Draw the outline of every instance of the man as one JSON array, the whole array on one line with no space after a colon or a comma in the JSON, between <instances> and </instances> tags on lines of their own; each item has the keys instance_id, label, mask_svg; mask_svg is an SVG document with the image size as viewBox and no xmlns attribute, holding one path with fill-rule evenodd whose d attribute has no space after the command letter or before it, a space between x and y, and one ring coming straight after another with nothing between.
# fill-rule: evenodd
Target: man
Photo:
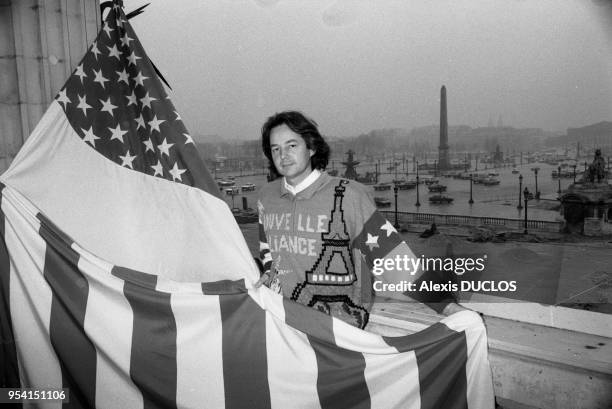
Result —
<instances>
[{"instance_id":1,"label":"man","mask_svg":"<svg viewBox=\"0 0 612 409\"><path fill-rule=\"evenodd\" d=\"M287 111L270 116L262 128L262 146L269 163L269 169L273 180L260 191L258 203L259 217L260 255L265 271L257 285L264 283L274 290L293 300L337 317L357 327L364 328L367 323L372 303L373 289L382 289L382 283L393 284L424 279L423 271L409 271L393 262L404 256L416 259L413 253L388 221L377 211L364 186L357 182L328 175L325 170L329 160L330 148L318 131L316 123L299 112ZM462 308L452 302L451 294L446 293L430 294L423 298L424 294L414 291L411 296L422 301L432 301L434 309L449 314ZM384 294L404 298L402 286L396 285ZM376 276L372 275L373 268L377 267Z\"/></svg>"}]
</instances>

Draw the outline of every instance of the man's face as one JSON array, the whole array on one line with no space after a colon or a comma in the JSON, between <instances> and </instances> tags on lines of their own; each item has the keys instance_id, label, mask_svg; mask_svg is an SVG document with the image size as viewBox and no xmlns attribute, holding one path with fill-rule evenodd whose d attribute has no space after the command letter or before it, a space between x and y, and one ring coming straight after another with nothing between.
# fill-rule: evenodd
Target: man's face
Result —
<instances>
[{"instance_id":1,"label":"man's face","mask_svg":"<svg viewBox=\"0 0 612 409\"><path fill-rule=\"evenodd\" d=\"M307 148L306 144L302 136L291 130L287 125L283 124L272 129L270 135L270 142L272 158L277 171L284 176L290 185L295 186L305 179L312 172L311 165L311 158L314 154L313 150Z\"/></svg>"}]
</instances>

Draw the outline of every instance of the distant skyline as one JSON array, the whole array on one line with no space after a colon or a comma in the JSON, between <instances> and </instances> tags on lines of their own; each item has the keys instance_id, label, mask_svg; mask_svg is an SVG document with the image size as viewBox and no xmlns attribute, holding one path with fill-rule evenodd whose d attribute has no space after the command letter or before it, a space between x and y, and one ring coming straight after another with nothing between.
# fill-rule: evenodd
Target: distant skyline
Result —
<instances>
[{"instance_id":1,"label":"distant skyline","mask_svg":"<svg viewBox=\"0 0 612 409\"><path fill-rule=\"evenodd\" d=\"M171 97L192 135L218 135L224 138L257 139L264 119L275 112L290 109L300 110L317 121L324 134L341 137L352 136L382 128L411 128L439 124L440 87L446 85L449 125L487 126L489 121L519 128L529 127L564 133L566 129L612 120L612 2L605 0L287 0L218 0L207 2L195 0L153 0L143 14L130 21L149 56L172 86ZM135 9L148 1L124 0L126 11Z\"/></svg>"}]
</instances>

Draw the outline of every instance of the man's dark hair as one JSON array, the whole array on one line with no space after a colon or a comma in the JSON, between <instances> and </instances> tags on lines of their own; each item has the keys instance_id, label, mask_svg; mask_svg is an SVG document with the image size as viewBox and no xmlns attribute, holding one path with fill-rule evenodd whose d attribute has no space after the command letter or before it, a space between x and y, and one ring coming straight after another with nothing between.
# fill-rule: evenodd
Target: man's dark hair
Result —
<instances>
[{"instance_id":1,"label":"man's dark hair","mask_svg":"<svg viewBox=\"0 0 612 409\"><path fill-rule=\"evenodd\" d=\"M269 170L272 181L280 176L272 159L270 140L270 136L272 129L278 126L285 125L293 131L301 136L305 142L307 147L315 152L311 159L311 168L314 169L324 170L329 162L330 150L329 146L318 131L317 123L300 112L296 111L285 111L269 117L262 127L262 147L265 155L269 162Z\"/></svg>"}]
</instances>

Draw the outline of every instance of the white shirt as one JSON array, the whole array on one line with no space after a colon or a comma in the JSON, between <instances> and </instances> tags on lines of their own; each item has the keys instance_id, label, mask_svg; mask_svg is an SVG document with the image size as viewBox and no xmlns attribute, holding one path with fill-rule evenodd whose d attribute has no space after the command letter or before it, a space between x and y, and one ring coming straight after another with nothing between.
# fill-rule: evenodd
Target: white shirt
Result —
<instances>
[{"instance_id":1,"label":"white shirt","mask_svg":"<svg viewBox=\"0 0 612 409\"><path fill-rule=\"evenodd\" d=\"M308 187L317 180L317 178L321 175L321 171L315 168L306 178L295 186L291 186L287 181L285 177L283 177L283 181L285 189L294 195L294 196Z\"/></svg>"}]
</instances>

